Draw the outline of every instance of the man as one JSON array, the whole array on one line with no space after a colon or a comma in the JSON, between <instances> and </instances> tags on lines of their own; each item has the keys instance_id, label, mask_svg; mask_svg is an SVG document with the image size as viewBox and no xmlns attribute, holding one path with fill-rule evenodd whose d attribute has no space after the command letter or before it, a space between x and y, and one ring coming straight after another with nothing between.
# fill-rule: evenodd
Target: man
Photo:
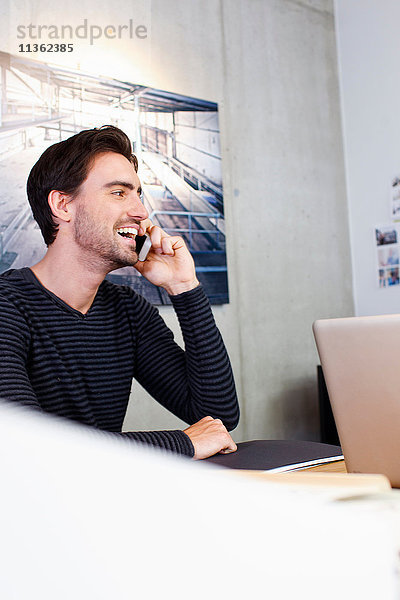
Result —
<instances>
[{"instance_id":1,"label":"man","mask_svg":"<svg viewBox=\"0 0 400 600\"><path fill-rule=\"evenodd\" d=\"M228 357L204 293L196 277L193 260L182 238L169 235L151 222L142 202L137 160L126 135L112 125L98 129L86 130L48 148L32 169L27 184L28 200L48 248L44 258L32 267L8 271L0 277L0 398L12 400L98 428L199 459L221 452L235 452L236 446L227 430L237 426L239 412L234 383ZM157 401L190 425L185 431L121 432L133 377L143 385ZM175 344L172 334L154 308L128 287L115 285L104 279L107 273L130 264L151 282L169 293L180 323L185 344L185 351ZM138 261L135 237L145 233L150 236L152 247L146 261Z\"/></svg>"}]
</instances>

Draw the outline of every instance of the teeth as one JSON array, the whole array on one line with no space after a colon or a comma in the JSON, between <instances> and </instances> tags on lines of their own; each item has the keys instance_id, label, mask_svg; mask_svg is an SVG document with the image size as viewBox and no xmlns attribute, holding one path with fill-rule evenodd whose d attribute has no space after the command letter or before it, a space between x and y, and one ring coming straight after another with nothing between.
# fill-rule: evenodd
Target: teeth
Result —
<instances>
[{"instance_id":1,"label":"teeth","mask_svg":"<svg viewBox=\"0 0 400 600\"><path fill-rule=\"evenodd\" d=\"M128 234L132 235L134 238L137 234L137 229L133 227L122 227L124 228L119 228L117 229L117 233L121 233Z\"/></svg>"}]
</instances>

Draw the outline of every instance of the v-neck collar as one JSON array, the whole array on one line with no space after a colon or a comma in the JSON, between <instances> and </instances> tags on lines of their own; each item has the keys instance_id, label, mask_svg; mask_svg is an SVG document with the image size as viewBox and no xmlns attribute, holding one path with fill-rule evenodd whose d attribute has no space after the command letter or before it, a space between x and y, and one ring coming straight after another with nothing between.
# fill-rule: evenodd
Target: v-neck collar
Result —
<instances>
[{"instance_id":1,"label":"v-neck collar","mask_svg":"<svg viewBox=\"0 0 400 600\"><path fill-rule=\"evenodd\" d=\"M24 279L28 281L34 285L42 291L48 296L58 305L62 308L66 310L76 316L82 319L85 319L89 317L94 308L99 291L98 290L94 299L87 313L83 313L69 305L55 294L46 288L39 280L34 273L31 268L27 267L23 267L20 271Z\"/></svg>"}]
</instances>

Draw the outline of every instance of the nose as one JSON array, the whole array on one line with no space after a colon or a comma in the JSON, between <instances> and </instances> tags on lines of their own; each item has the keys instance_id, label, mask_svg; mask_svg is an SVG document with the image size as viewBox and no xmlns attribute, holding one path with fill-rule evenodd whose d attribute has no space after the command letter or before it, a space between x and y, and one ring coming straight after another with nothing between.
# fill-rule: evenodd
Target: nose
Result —
<instances>
[{"instance_id":1,"label":"nose","mask_svg":"<svg viewBox=\"0 0 400 600\"><path fill-rule=\"evenodd\" d=\"M136 220L140 221L144 220L148 218L149 214L146 208L141 200L135 191L131 196L129 205L128 212L129 217L133 218Z\"/></svg>"}]
</instances>

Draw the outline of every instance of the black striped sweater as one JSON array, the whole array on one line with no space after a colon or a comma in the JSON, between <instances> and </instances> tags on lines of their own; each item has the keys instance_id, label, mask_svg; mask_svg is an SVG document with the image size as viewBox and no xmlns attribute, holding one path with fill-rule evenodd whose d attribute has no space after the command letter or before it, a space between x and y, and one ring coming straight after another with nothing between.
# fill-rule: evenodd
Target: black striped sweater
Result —
<instances>
[{"instance_id":1,"label":"black striped sweater","mask_svg":"<svg viewBox=\"0 0 400 600\"><path fill-rule=\"evenodd\" d=\"M171 297L181 328L185 345L185 352L175 342L172 334L155 308L130 288L103 281L89 310L85 315L74 309L43 287L29 268L8 270L0 276L0 399L14 401L103 430L189 456L194 454L193 444L183 431L121 432L130 394L133 377L162 405L185 422L192 424L207 415L221 419L229 431L237 425L240 416L231 366L221 337L215 324L209 303L201 286L180 295Z\"/></svg>"}]
</instances>

